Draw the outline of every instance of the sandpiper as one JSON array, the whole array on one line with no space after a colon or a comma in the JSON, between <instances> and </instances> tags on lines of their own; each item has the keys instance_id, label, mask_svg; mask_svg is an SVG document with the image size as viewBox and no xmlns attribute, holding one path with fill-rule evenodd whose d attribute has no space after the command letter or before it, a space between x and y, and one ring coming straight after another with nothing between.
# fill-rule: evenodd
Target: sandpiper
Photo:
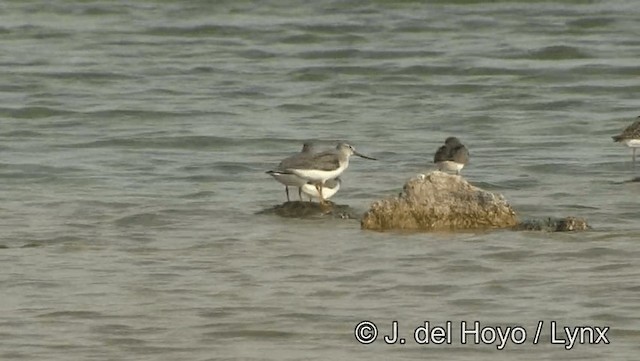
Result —
<instances>
[{"instance_id":1,"label":"sandpiper","mask_svg":"<svg viewBox=\"0 0 640 361\"><path fill-rule=\"evenodd\" d=\"M621 134L612 137L615 142L620 142L631 148L632 148L632 161L635 167L636 153L636 148L640 147L640 115L636 121L623 130Z\"/></svg>"},{"instance_id":2,"label":"sandpiper","mask_svg":"<svg viewBox=\"0 0 640 361\"><path fill-rule=\"evenodd\" d=\"M469 153L466 147L462 144L458 138L454 137L449 137L445 140L445 144L437 150L434 156L434 162L440 171L455 171L459 175L461 170L469 162Z\"/></svg>"},{"instance_id":3,"label":"sandpiper","mask_svg":"<svg viewBox=\"0 0 640 361\"><path fill-rule=\"evenodd\" d=\"M299 198L302 200L301 187L307 183L307 180L294 174L284 172L289 166L299 159L309 157L313 152L313 144L308 142L303 144L303 147L300 153L291 156L281 161L276 169L265 172L274 177L279 182L285 185L285 190L288 202L290 199L288 187L291 186L298 187Z\"/></svg>"},{"instance_id":4,"label":"sandpiper","mask_svg":"<svg viewBox=\"0 0 640 361\"><path fill-rule=\"evenodd\" d=\"M377 159L358 153L353 146L345 143L341 143L337 145L336 149L313 154L307 157L300 157L290 164L286 170L288 172L303 178L314 185L320 197L320 203L324 203L323 191L323 186L327 180L336 178L344 172L349 165L349 156L354 155L367 159L375 160Z\"/></svg>"},{"instance_id":5,"label":"sandpiper","mask_svg":"<svg viewBox=\"0 0 640 361\"><path fill-rule=\"evenodd\" d=\"M325 200L330 198L337 193L340 188L342 182L339 177L334 179L330 179L326 181L323 187L323 196ZM310 182L308 182L301 187L302 192L309 196L309 201L311 201L311 198L320 198L320 194L314 184Z\"/></svg>"}]
</instances>

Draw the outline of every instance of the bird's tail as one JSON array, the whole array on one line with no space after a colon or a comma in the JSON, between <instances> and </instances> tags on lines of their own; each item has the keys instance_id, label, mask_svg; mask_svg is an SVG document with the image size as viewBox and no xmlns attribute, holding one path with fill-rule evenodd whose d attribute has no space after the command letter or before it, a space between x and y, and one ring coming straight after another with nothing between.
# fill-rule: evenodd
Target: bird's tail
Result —
<instances>
[{"instance_id":1,"label":"bird's tail","mask_svg":"<svg viewBox=\"0 0 640 361\"><path fill-rule=\"evenodd\" d=\"M617 136L612 136L612 138L614 141L615 142L619 142L623 140L623 137L620 135L615 135Z\"/></svg>"}]
</instances>

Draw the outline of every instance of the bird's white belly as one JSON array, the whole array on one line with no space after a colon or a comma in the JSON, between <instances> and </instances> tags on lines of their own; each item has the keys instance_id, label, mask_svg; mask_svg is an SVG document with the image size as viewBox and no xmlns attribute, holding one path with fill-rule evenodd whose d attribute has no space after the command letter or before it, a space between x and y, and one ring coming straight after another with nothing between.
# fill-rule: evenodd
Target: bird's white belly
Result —
<instances>
[{"instance_id":1,"label":"bird's white belly","mask_svg":"<svg viewBox=\"0 0 640 361\"><path fill-rule=\"evenodd\" d=\"M298 176L294 174L289 174L277 173L271 173L271 175L279 182L287 186L291 186L300 187L307 183L307 180Z\"/></svg>"},{"instance_id":2,"label":"bird's white belly","mask_svg":"<svg viewBox=\"0 0 640 361\"><path fill-rule=\"evenodd\" d=\"M624 142L628 147L640 147L640 139L628 139L624 140Z\"/></svg>"},{"instance_id":3,"label":"bird's white belly","mask_svg":"<svg viewBox=\"0 0 640 361\"><path fill-rule=\"evenodd\" d=\"M303 193L304 193L311 197L315 198L319 198L319 195L314 185L307 183L301 187ZM333 188L329 188L323 187L322 191L324 199L328 199L330 198L337 193L340 187L340 183L336 183L336 184Z\"/></svg>"},{"instance_id":4,"label":"bird's white belly","mask_svg":"<svg viewBox=\"0 0 640 361\"><path fill-rule=\"evenodd\" d=\"M444 161L436 163L436 164L439 170L448 171L461 171L464 166L464 164L451 161Z\"/></svg>"},{"instance_id":5,"label":"bird's white belly","mask_svg":"<svg viewBox=\"0 0 640 361\"><path fill-rule=\"evenodd\" d=\"M312 182L325 182L326 180L336 178L341 175L343 171L348 167L348 163L344 162L339 168L329 171L314 169L291 169L292 172L300 177Z\"/></svg>"}]
</instances>

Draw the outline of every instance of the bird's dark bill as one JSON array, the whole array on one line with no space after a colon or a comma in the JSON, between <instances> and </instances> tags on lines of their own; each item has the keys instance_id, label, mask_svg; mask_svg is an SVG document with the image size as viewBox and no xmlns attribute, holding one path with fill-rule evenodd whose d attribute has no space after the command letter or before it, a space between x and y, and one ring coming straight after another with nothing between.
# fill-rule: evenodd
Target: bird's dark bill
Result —
<instances>
[{"instance_id":1,"label":"bird's dark bill","mask_svg":"<svg viewBox=\"0 0 640 361\"><path fill-rule=\"evenodd\" d=\"M376 158L370 157L354 151L354 155L356 155L363 158L371 160L377 160Z\"/></svg>"}]
</instances>

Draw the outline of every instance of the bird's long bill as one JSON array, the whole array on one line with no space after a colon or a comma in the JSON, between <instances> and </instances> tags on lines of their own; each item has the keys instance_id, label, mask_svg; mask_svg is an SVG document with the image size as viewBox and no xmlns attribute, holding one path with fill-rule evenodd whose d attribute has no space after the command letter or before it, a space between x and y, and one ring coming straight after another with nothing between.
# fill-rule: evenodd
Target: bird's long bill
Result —
<instances>
[{"instance_id":1,"label":"bird's long bill","mask_svg":"<svg viewBox=\"0 0 640 361\"><path fill-rule=\"evenodd\" d=\"M377 160L377 159L372 157L366 156L358 152L354 151L353 154L362 158L368 159L371 160Z\"/></svg>"}]
</instances>

